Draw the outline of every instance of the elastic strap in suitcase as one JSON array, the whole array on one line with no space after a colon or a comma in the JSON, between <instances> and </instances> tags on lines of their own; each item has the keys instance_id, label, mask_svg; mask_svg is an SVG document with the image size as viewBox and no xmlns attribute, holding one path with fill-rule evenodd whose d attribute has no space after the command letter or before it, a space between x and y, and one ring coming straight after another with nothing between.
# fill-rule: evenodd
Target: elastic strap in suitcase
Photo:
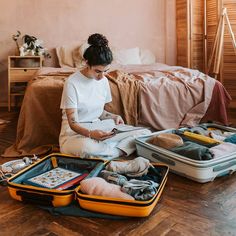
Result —
<instances>
[{"instance_id":1,"label":"elastic strap in suitcase","mask_svg":"<svg viewBox=\"0 0 236 236\"><path fill-rule=\"evenodd\" d=\"M63 215L76 216L83 217L96 218L109 219L118 220L122 220L130 218L131 217L118 216L106 214L98 213L82 209L75 200L70 205L63 207L58 207L42 206L38 206L41 208L48 211L53 215Z\"/></svg>"}]
</instances>

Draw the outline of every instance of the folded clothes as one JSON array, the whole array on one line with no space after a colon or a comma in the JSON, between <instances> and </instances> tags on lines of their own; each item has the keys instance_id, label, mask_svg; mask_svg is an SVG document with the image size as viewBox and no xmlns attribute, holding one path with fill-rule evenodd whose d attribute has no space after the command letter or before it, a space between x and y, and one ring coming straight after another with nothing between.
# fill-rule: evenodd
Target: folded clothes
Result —
<instances>
[{"instance_id":1,"label":"folded clothes","mask_svg":"<svg viewBox=\"0 0 236 236\"><path fill-rule=\"evenodd\" d=\"M194 160L208 160L213 159L213 155L210 151L209 148L206 147L193 142L188 141L184 143L184 145L179 147L173 148L170 150L176 153L184 156Z\"/></svg>"},{"instance_id":2,"label":"folded clothes","mask_svg":"<svg viewBox=\"0 0 236 236\"><path fill-rule=\"evenodd\" d=\"M215 137L218 137L218 139L218 140L223 141L224 139L225 138L233 135L235 133L231 132L230 132L216 128L212 127L206 127L208 126L201 124L203 125L195 126L197 127L188 128L187 130L194 133L202 135L216 139ZM219 138L220 135L222 137L220 138Z\"/></svg>"},{"instance_id":3,"label":"folded clothes","mask_svg":"<svg viewBox=\"0 0 236 236\"><path fill-rule=\"evenodd\" d=\"M170 133L162 133L153 137L149 140L148 139L148 143L161 147L167 149L169 149L180 146L184 144L183 140L179 135Z\"/></svg>"},{"instance_id":4,"label":"folded clothes","mask_svg":"<svg viewBox=\"0 0 236 236\"><path fill-rule=\"evenodd\" d=\"M236 152L236 145L232 143L228 143L226 142L224 143L223 143L209 149L212 154L213 154L214 158L217 158L228 155L234 152Z\"/></svg>"},{"instance_id":5,"label":"folded clothes","mask_svg":"<svg viewBox=\"0 0 236 236\"><path fill-rule=\"evenodd\" d=\"M107 182L122 186L123 186L123 184L127 181L128 181L126 177L115 172L104 170L99 174L99 177L101 177L107 181Z\"/></svg>"},{"instance_id":6,"label":"folded clothes","mask_svg":"<svg viewBox=\"0 0 236 236\"><path fill-rule=\"evenodd\" d=\"M225 139L224 142L227 142L231 143L236 144L236 134L234 134L230 136Z\"/></svg>"},{"instance_id":7,"label":"folded clothes","mask_svg":"<svg viewBox=\"0 0 236 236\"><path fill-rule=\"evenodd\" d=\"M86 179L81 181L80 186L81 186L81 190L83 193L91 195L108 197L115 198L119 198L129 200L134 200L134 198L130 195L126 193L121 191L121 187L118 185L113 184L109 183L102 178L98 177L91 177L93 178Z\"/></svg>"},{"instance_id":8,"label":"folded clothes","mask_svg":"<svg viewBox=\"0 0 236 236\"><path fill-rule=\"evenodd\" d=\"M136 177L144 175L146 175L148 171L149 165L150 164L149 160L142 157L138 157L134 159L129 161L112 161L106 166L106 170L107 170L119 173L120 174L124 174L130 177Z\"/></svg>"},{"instance_id":9,"label":"folded clothes","mask_svg":"<svg viewBox=\"0 0 236 236\"><path fill-rule=\"evenodd\" d=\"M209 130L208 132L207 127L203 126L195 126L197 127L188 128L188 131L198 134L199 134L203 135L208 136Z\"/></svg>"},{"instance_id":10,"label":"folded clothes","mask_svg":"<svg viewBox=\"0 0 236 236\"><path fill-rule=\"evenodd\" d=\"M149 180L153 181L157 183L161 183L161 182L163 178L162 173L160 171L152 172L154 171L150 168L149 167L148 173L149 174L138 177L135 177L136 180L140 180L144 181L145 179L145 181Z\"/></svg>"},{"instance_id":11,"label":"folded clothes","mask_svg":"<svg viewBox=\"0 0 236 236\"><path fill-rule=\"evenodd\" d=\"M209 126L208 131L211 133L215 133L213 134L219 135L223 137L228 137L234 135L235 133L219 129L210 128Z\"/></svg>"},{"instance_id":12,"label":"folded clothes","mask_svg":"<svg viewBox=\"0 0 236 236\"><path fill-rule=\"evenodd\" d=\"M223 136L215 133L216 132L209 132L209 136L214 139L219 141L222 142L224 141L226 137Z\"/></svg>"},{"instance_id":13,"label":"folded clothes","mask_svg":"<svg viewBox=\"0 0 236 236\"><path fill-rule=\"evenodd\" d=\"M124 192L132 196L137 200L148 200L152 198L156 193L157 191L157 187L160 185L152 181L143 181L134 179L128 180L130 181L125 182L121 189Z\"/></svg>"}]
</instances>

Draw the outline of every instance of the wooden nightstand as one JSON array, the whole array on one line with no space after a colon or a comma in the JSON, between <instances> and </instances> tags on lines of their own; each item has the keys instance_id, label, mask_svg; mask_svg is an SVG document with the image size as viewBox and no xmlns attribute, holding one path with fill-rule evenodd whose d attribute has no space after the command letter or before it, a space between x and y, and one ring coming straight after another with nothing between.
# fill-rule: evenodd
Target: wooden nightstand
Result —
<instances>
[{"instance_id":1,"label":"wooden nightstand","mask_svg":"<svg viewBox=\"0 0 236 236\"><path fill-rule=\"evenodd\" d=\"M42 57L38 56L9 56L8 59L8 111L12 110L11 109L11 98L14 97L19 96L23 96L28 81L34 77L42 66Z\"/></svg>"}]
</instances>

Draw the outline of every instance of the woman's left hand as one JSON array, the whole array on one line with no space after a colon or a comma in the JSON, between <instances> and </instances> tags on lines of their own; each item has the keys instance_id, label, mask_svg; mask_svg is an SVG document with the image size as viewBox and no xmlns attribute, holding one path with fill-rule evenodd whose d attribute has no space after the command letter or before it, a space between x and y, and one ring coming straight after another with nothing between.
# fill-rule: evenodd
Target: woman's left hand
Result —
<instances>
[{"instance_id":1,"label":"woman's left hand","mask_svg":"<svg viewBox=\"0 0 236 236\"><path fill-rule=\"evenodd\" d=\"M124 121L121 116L117 115L113 118L114 120L116 125L120 124L124 124Z\"/></svg>"}]
</instances>

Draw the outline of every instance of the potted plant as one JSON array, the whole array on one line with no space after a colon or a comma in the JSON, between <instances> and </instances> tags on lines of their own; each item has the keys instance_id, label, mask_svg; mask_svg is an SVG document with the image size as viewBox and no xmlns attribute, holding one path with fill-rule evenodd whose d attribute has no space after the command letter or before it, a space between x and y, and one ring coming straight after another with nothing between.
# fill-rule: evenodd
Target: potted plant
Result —
<instances>
[{"instance_id":1,"label":"potted plant","mask_svg":"<svg viewBox=\"0 0 236 236\"><path fill-rule=\"evenodd\" d=\"M21 44L20 46L18 40L20 39L21 33L20 31L17 31L17 34L13 35L12 37L16 44L19 55L23 57L24 56L41 56L44 58L51 58L51 57L46 48L43 47L43 41L39 39L38 40L35 36L31 36L27 34L25 34L21 39ZM30 60L25 60L20 60L20 63L30 63ZM32 58L31 63L34 63L34 61ZM30 65L21 65L27 67Z\"/></svg>"}]
</instances>

